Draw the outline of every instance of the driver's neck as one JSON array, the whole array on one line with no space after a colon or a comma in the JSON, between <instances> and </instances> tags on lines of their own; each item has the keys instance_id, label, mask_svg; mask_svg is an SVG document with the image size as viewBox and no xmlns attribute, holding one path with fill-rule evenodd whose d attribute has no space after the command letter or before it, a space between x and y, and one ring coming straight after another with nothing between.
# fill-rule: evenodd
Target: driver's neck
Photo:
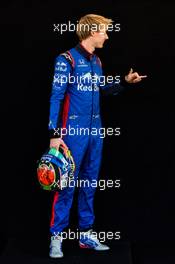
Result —
<instances>
[{"instance_id":1,"label":"driver's neck","mask_svg":"<svg viewBox=\"0 0 175 264\"><path fill-rule=\"evenodd\" d=\"M90 40L88 39L83 40L81 41L81 45L90 53L92 54L95 50L95 49Z\"/></svg>"}]
</instances>

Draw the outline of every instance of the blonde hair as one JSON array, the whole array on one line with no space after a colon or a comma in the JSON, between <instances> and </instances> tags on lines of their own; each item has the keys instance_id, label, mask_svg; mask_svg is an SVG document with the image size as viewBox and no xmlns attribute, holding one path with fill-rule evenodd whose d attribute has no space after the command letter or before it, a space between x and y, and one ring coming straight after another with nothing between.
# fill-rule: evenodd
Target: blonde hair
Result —
<instances>
[{"instance_id":1,"label":"blonde hair","mask_svg":"<svg viewBox=\"0 0 175 264\"><path fill-rule=\"evenodd\" d=\"M102 16L93 14L89 14L80 18L78 25L77 23L76 34L77 34L80 41L81 41L87 38L91 35L91 31L100 31L102 28L103 26L103 29L107 30L108 26L113 23L112 19L106 18Z\"/></svg>"}]
</instances>

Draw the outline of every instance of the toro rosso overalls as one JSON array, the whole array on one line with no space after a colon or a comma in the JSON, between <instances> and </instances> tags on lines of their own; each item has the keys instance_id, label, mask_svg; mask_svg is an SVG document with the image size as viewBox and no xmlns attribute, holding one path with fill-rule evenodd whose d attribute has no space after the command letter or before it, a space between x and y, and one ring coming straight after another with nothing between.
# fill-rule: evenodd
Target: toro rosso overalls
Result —
<instances>
[{"instance_id":1,"label":"toro rosso overalls","mask_svg":"<svg viewBox=\"0 0 175 264\"><path fill-rule=\"evenodd\" d=\"M100 86L100 79L96 78L95 82L92 76L102 76L102 68L99 58L94 54L90 54L80 43L74 48L70 49L68 52L61 54L56 58L54 75L51 95L50 100L50 115L49 130L51 138L59 137L59 128L72 128L68 134L63 136L63 140L71 151L76 166L75 173L75 180L86 180L90 181L79 188L78 205L79 229L82 230L90 229L94 222L94 215L93 204L95 189L93 182L98 180L102 151L102 143L103 139L99 133L90 133L95 128L97 132L101 128L100 107L99 99L101 89L104 93L111 94L117 94L124 88L119 84L114 83ZM50 227L51 234L60 233L69 223L69 214L72 203L75 186L71 186L54 194ZM81 128L84 129L84 133L79 133ZM70 76L76 77L71 79Z\"/></svg>"}]
</instances>

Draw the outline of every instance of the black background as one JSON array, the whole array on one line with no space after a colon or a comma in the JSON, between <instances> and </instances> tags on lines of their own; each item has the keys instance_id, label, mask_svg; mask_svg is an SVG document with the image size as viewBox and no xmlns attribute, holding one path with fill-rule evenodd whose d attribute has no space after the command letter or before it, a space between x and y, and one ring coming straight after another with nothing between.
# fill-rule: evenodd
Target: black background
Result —
<instances>
[{"instance_id":1,"label":"black background","mask_svg":"<svg viewBox=\"0 0 175 264\"><path fill-rule=\"evenodd\" d=\"M117 97L102 98L102 105L103 123L105 127L121 127L121 137L107 137L104 141L103 161L100 175L102 179L121 179L121 189L97 190L95 201L96 215L96 228L100 231L121 231L121 239L138 244L147 243L154 245L161 243L175 245L175 230L174 226L175 218L174 174L175 170L174 134L175 130L174 87L174 57L175 53L174 28L173 20L175 3L166 1L103 1L61 1L35 1L31 2L11 1L1 3L1 93L1 135L2 152L4 160L1 164L1 217L0 234L7 240L13 237L19 239L25 236L31 238L40 237L44 239L48 236L51 208L52 194L39 189L36 176L36 161L48 146L49 142L47 127L49 111L49 98L53 74L55 57L61 52L65 51L75 46L78 40L74 32L67 32L62 35L53 31L53 24L75 22L82 16L89 13L94 13L108 17L121 24L121 31L109 33L109 38L103 49L96 51L102 61L105 73L111 75L124 75L132 68L142 74L147 74L148 78ZM76 228L77 221L75 200L71 214L71 227Z\"/></svg>"}]
</instances>

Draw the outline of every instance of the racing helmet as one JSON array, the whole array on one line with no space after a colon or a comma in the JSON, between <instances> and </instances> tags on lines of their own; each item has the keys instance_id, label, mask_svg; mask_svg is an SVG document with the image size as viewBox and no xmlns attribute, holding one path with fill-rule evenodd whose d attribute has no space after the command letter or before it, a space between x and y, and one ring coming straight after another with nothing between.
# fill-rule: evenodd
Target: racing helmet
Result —
<instances>
[{"instance_id":1,"label":"racing helmet","mask_svg":"<svg viewBox=\"0 0 175 264\"><path fill-rule=\"evenodd\" d=\"M65 152L61 146L58 151L56 148L51 148L49 149L45 152L37 163L37 177L40 185L42 189L50 191L56 191L61 190L68 186L69 181L74 179L75 164L72 156L70 150L66 150Z\"/></svg>"}]
</instances>

